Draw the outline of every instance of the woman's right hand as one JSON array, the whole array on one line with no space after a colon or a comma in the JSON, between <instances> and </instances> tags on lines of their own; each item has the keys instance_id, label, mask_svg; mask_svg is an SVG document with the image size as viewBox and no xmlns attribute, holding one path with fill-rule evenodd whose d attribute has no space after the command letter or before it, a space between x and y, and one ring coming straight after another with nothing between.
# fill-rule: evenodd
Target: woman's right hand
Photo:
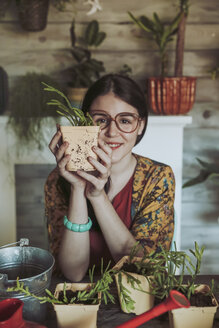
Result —
<instances>
[{"instance_id":1,"label":"woman's right hand","mask_svg":"<svg viewBox=\"0 0 219 328\"><path fill-rule=\"evenodd\" d=\"M55 135L53 137L49 145L49 148L54 155L56 159L57 164L57 168L59 172L60 175L66 179L69 183L75 187L81 188L85 189L86 183L86 181L75 173L66 170L66 166L70 159L70 155L65 156L65 152L68 146L67 142L62 143L62 139L61 132L57 126L57 131Z\"/></svg>"}]
</instances>

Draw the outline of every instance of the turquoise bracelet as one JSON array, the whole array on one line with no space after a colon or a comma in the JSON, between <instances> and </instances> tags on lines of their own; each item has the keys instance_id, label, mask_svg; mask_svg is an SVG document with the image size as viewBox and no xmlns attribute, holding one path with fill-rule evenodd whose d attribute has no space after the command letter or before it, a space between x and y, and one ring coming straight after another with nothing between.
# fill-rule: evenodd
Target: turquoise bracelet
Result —
<instances>
[{"instance_id":1,"label":"turquoise bracelet","mask_svg":"<svg viewBox=\"0 0 219 328\"><path fill-rule=\"evenodd\" d=\"M85 224L79 224L73 223L68 220L67 216L64 216L64 220L63 222L65 227L69 230L76 232L85 232L90 230L92 226L92 222L89 216L88 218L88 222Z\"/></svg>"}]
</instances>

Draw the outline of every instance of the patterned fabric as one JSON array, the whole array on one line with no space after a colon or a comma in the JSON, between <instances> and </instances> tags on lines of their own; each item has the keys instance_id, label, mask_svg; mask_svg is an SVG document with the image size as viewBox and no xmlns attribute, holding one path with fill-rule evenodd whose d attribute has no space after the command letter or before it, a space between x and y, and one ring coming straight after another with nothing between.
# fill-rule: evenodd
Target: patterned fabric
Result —
<instances>
[{"instance_id":1,"label":"patterned fabric","mask_svg":"<svg viewBox=\"0 0 219 328\"><path fill-rule=\"evenodd\" d=\"M134 154L136 158L137 162L136 168L134 174L131 211L132 223L130 230L137 241L139 241L148 253L154 250L159 252L159 243L166 249L169 249L172 241L174 229L174 203L175 181L172 169L166 165L138 155ZM47 219L50 250L56 259L58 254L59 247L64 228L63 223L63 216L67 215L68 203L65 192L59 188L57 183L59 177L57 168L50 173L47 179L45 186L45 211ZM55 270L57 273L57 266Z\"/></svg>"}]
</instances>

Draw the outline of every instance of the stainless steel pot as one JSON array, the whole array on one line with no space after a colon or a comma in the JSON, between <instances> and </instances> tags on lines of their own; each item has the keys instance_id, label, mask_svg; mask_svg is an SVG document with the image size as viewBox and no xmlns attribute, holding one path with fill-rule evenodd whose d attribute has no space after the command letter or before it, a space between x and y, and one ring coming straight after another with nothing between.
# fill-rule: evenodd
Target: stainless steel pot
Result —
<instances>
[{"instance_id":1,"label":"stainless steel pot","mask_svg":"<svg viewBox=\"0 0 219 328\"><path fill-rule=\"evenodd\" d=\"M51 280L52 271L55 261L51 253L46 250L34 247L30 247L28 239L23 238L18 242L0 247L0 301L7 298L19 298L24 302L23 313L24 319L31 321L41 322L45 319L46 309L46 304L40 304L36 298L32 297L28 297L18 292L8 292L6 288L16 286L16 280L19 276L19 281L23 282L24 286L28 286L30 292L38 296L42 296L45 295L45 289L49 288ZM15 244L20 244L18 246L9 247Z\"/></svg>"}]
</instances>

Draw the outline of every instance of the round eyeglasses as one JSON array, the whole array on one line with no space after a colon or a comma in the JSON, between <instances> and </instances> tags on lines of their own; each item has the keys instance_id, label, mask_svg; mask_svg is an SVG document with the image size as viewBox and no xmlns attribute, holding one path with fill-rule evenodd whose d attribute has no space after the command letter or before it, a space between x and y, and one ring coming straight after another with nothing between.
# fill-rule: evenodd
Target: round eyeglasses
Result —
<instances>
[{"instance_id":1,"label":"round eyeglasses","mask_svg":"<svg viewBox=\"0 0 219 328\"><path fill-rule=\"evenodd\" d=\"M95 125L99 125L101 130L102 130L108 127L112 121L114 121L118 129L123 132L128 133L134 132L137 128L138 124L141 119L140 118L137 114L132 113L124 112L117 114L114 119L109 115L105 113L101 112L92 112L90 114L92 118Z\"/></svg>"}]
</instances>

